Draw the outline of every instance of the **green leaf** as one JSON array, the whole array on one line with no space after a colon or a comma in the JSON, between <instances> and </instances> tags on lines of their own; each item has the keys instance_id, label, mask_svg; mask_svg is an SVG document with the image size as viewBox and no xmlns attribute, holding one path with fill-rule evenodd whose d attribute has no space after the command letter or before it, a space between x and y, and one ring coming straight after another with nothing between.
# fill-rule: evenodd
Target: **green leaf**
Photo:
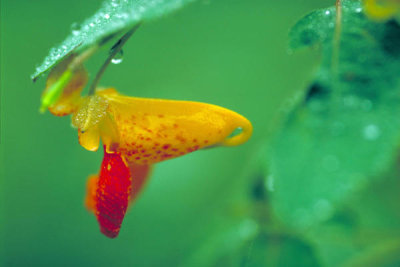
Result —
<instances>
[{"instance_id":1,"label":"green leaf","mask_svg":"<svg viewBox=\"0 0 400 267\"><path fill-rule=\"evenodd\" d=\"M302 240L294 236L291 236L287 234L271 233L260 233L246 249L242 260L243 266L252 267L262 266L265 267L290 267L301 266L314 267L321 266L316 257L313 248Z\"/></svg>"},{"instance_id":2,"label":"green leaf","mask_svg":"<svg viewBox=\"0 0 400 267\"><path fill-rule=\"evenodd\" d=\"M273 232L266 230L258 230L259 227L254 220L247 218L238 223L231 225L226 225L225 229L218 232L200 246L196 253L190 256L186 262L181 266L241 266L254 267L259 266L272 267L283 266L281 267L300 266L316 267L320 265L312 247L300 238L284 232Z\"/></svg>"},{"instance_id":3,"label":"green leaf","mask_svg":"<svg viewBox=\"0 0 400 267\"><path fill-rule=\"evenodd\" d=\"M397 22L377 23L368 20L364 14L360 1L343 1L341 27L335 27L336 11L332 8L317 11L307 16L294 26L291 34L291 45L293 49L314 44L321 48L322 61L314 81L305 94L304 99L291 111L277 136L269 148L269 167L275 190L272 196L273 205L277 215L285 224L298 229L305 229L330 218L340 204L355 192L377 179L392 165L400 142L400 74L400 27Z\"/></svg>"},{"instance_id":4,"label":"green leaf","mask_svg":"<svg viewBox=\"0 0 400 267\"><path fill-rule=\"evenodd\" d=\"M144 22L160 17L178 9L190 2L195 0L106 0L99 10L91 17L87 19L78 27L73 29L70 35L59 45L51 49L48 55L40 66L37 67L34 73L31 77L34 80L53 67L70 53L76 49L83 50L98 43L103 43L118 34L129 29L138 24Z\"/></svg>"},{"instance_id":5,"label":"green leaf","mask_svg":"<svg viewBox=\"0 0 400 267\"><path fill-rule=\"evenodd\" d=\"M312 240L325 266L399 266L400 262L400 231L399 227L400 223L400 210L398 206L398 199L400 192L400 188L399 169L395 169L391 174L383 176L381 179L371 183L357 194L352 195L348 201L335 214L331 219L314 227L306 233L307 239Z\"/></svg>"},{"instance_id":6,"label":"green leaf","mask_svg":"<svg viewBox=\"0 0 400 267\"><path fill-rule=\"evenodd\" d=\"M243 255L242 250L247 248L250 241L258 235L258 224L249 218L246 219L238 220L231 219L231 221L224 224L223 228L215 232L200 245L192 255L190 255L182 265L183 266L239 266Z\"/></svg>"}]
</instances>

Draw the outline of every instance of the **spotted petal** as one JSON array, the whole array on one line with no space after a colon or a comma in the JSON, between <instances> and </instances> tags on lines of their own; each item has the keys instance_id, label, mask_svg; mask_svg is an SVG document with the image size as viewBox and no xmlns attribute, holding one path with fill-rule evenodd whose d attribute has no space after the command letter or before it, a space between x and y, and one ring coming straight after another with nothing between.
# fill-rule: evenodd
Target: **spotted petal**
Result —
<instances>
[{"instance_id":1,"label":"spotted petal","mask_svg":"<svg viewBox=\"0 0 400 267\"><path fill-rule=\"evenodd\" d=\"M98 91L98 95L104 97L108 102L108 113L112 116L119 133L119 151L128 161L141 165L146 165L177 157L202 148L218 145L231 146L242 144L250 138L252 131L252 125L246 118L230 110L214 105L196 102L127 97L120 95L113 89ZM230 138L231 133L237 128L241 129L241 133Z\"/></svg>"},{"instance_id":2,"label":"spotted petal","mask_svg":"<svg viewBox=\"0 0 400 267\"><path fill-rule=\"evenodd\" d=\"M93 175L89 177L87 185L87 194L85 200L85 204L88 210L92 212L96 215L102 233L108 237L113 238L118 235L123 220L128 207L138 195L143 188L150 174L151 166L147 165L138 165L134 163L128 163L127 165L119 153L109 153L104 147L104 156L99 175Z\"/></svg>"},{"instance_id":3,"label":"spotted petal","mask_svg":"<svg viewBox=\"0 0 400 267\"><path fill-rule=\"evenodd\" d=\"M104 158L102 162L99 176L90 176L88 184L88 190L86 200L86 204L87 208L95 213L102 233L108 237L113 238L117 237L128 206L129 200L131 193L131 177L129 169L119 153L108 153L104 149Z\"/></svg>"}]
</instances>

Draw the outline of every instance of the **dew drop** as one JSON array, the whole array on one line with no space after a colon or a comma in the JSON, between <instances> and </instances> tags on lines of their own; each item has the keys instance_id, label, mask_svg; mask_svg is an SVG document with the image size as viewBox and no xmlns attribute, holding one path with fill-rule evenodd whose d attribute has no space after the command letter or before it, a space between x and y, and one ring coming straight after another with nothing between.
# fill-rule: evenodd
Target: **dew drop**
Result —
<instances>
[{"instance_id":1,"label":"dew drop","mask_svg":"<svg viewBox=\"0 0 400 267\"><path fill-rule=\"evenodd\" d=\"M325 10L325 15L330 15L330 11L328 9L326 12Z\"/></svg>"},{"instance_id":2,"label":"dew drop","mask_svg":"<svg viewBox=\"0 0 400 267\"><path fill-rule=\"evenodd\" d=\"M113 59L112 57L111 63L115 64L119 64L122 63L123 59L123 50L120 50L114 57Z\"/></svg>"},{"instance_id":3,"label":"dew drop","mask_svg":"<svg viewBox=\"0 0 400 267\"><path fill-rule=\"evenodd\" d=\"M118 5L118 3L114 0L112 0L111 4L113 7L117 7Z\"/></svg>"},{"instance_id":4,"label":"dew drop","mask_svg":"<svg viewBox=\"0 0 400 267\"><path fill-rule=\"evenodd\" d=\"M71 27L72 34L76 36L77 35L80 33L80 26L79 24L75 22L75 23L72 24Z\"/></svg>"}]
</instances>

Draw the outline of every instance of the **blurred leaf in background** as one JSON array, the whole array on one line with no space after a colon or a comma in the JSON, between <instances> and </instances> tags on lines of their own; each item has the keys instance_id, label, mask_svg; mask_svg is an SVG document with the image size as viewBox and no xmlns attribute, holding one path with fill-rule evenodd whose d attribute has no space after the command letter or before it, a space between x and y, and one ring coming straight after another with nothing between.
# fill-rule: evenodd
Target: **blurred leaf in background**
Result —
<instances>
[{"instance_id":1,"label":"blurred leaf in background","mask_svg":"<svg viewBox=\"0 0 400 267\"><path fill-rule=\"evenodd\" d=\"M303 99L289 114L276 138L269 149L270 159L268 165L275 190L272 194L272 204L277 215L285 225L300 231L315 244L325 266L337 266L346 263L350 266L363 266L367 263L371 266L387 266L383 264L400 264L399 228L400 224L399 212L389 207L395 203L399 194L398 171L387 174L396 163L400 138L400 121L398 117L400 110L400 26L394 19L381 23L371 21L365 16L361 1L343 1L338 10L334 7L315 11L298 22L291 31L291 48L295 49L306 46L318 46L322 50L321 66ZM379 246L379 255L373 255L374 246ZM353 259L359 255L365 261ZM388 261L377 261L380 256ZM351 200L355 200L358 204L354 206ZM375 220L378 225L370 224ZM383 221L387 221L387 225L382 225Z\"/></svg>"},{"instance_id":2,"label":"blurred leaf in background","mask_svg":"<svg viewBox=\"0 0 400 267\"><path fill-rule=\"evenodd\" d=\"M335 35L339 28L335 26L335 12L333 8L316 11L299 22L293 29L291 35L291 47L296 48L306 45L320 44L322 48L322 64L315 80L308 90L304 100L289 116L279 136L271 148L271 172L276 181L277 190L275 197L278 214L296 227L307 227L318 221L325 220L330 214L332 206L349 194L375 179L380 179L382 175L395 162L400 138L400 121L398 117L400 110L400 77L398 73L400 66L400 26L395 22L390 21L385 24L370 22L362 12L362 7L358 1L344 1L340 36Z\"/></svg>"}]
</instances>

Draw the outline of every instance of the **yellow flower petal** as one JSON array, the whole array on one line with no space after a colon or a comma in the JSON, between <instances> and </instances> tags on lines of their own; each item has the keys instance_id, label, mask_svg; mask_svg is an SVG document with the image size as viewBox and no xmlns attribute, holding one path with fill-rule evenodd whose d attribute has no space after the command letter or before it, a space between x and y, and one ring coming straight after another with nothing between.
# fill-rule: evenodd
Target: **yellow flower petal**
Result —
<instances>
[{"instance_id":1,"label":"yellow flower petal","mask_svg":"<svg viewBox=\"0 0 400 267\"><path fill-rule=\"evenodd\" d=\"M89 128L85 131L78 130L78 136L79 144L86 149L90 151L97 151L99 147L100 137L100 133L98 125Z\"/></svg>"},{"instance_id":2,"label":"yellow flower petal","mask_svg":"<svg viewBox=\"0 0 400 267\"><path fill-rule=\"evenodd\" d=\"M90 96L84 99L81 104L78 110L73 114L72 119L72 124L81 131L85 131L94 126L98 125L103 119L106 114L107 109L108 105L108 101L104 98L100 96L94 95L96 96Z\"/></svg>"},{"instance_id":3,"label":"yellow flower petal","mask_svg":"<svg viewBox=\"0 0 400 267\"><path fill-rule=\"evenodd\" d=\"M140 164L150 164L177 157L205 147L219 145L232 146L242 144L250 138L252 131L252 125L246 118L230 110L214 105L196 102L140 98L121 96L112 89L98 91L98 95L104 97L108 103L108 111L113 117L119 133L119 150L128 161ZM243 132L233 137L228 137L236 128L241 128Z\"/></svg>"},{"instance_id":4,"label":"yellow flower petal","mask_svg":"<svg viewBox=\"0 0 400 267\"><path fill-rule=\"evenodd\" d=\"M106 111L108 106L108 101L102 97L98 96L91 96L84 99L81 104L78 110L73 114L72 119L72 123L78 130L78 134L79 142L81 146L90 151L97 151L99 146L101 125L107 115Z\"/></svg>"},{"instance_id":5,"label":"yellow flower petal","mask_svg":"<svg viewBox=\"0 0 400 267\"><path fill-rule=\"evenodd\" d=\"M111 115L107 113L102 121L99 126L100 130L100 134L102 141L102 142L104 146L105 144L107 153L116 152L117 152L119 145L119 135L117 127L115 122L111 116Z\"/></svg>"},{"instance_id":6,"label":"yellow flower petal","mask_svg":"<svg viewBox=\"0 0 400 267\"><path fill-rule=\"evenodd\" d=\"M400 11L400 1L398 0L364 0L364 3L366 14L373 19L378 20L385 20L390 18Z\"/></svg>"}]
</instances>

